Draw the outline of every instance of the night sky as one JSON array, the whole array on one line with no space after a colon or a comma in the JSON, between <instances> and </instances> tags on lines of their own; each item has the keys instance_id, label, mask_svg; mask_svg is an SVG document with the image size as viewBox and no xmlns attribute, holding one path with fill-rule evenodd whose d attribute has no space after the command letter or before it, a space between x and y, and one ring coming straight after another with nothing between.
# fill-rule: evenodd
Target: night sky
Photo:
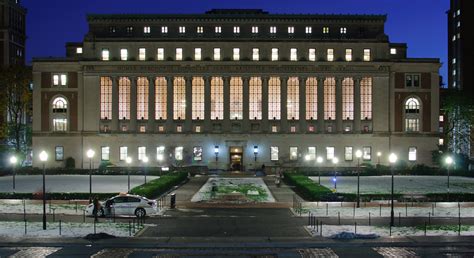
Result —
<instances>
[{"instance_id":1,"label":"night sky","mask_svg":"<svg viewBox=\"0 0 474 258\"><path fill-rule=\"evenodd\" d=\"M31 62L32 57L65 56L65 42L80 42L87 31L86 14L91 13L202 13L213 8L254 8L263 9L272 13L287 13L291 14L306 13L331 14L388 14L386 32L389 36L391 42L408 43L408 57L426 57L441 58L442 63L446 65L447 53L447 23L446 12L449 8L449 0L304 0L175 0L171 1L155 0L23 0L23 5L28 9L27 24L27 61ZM443 65L441 72L446 82L447 67Z\"/></svg>"}]
</instances>

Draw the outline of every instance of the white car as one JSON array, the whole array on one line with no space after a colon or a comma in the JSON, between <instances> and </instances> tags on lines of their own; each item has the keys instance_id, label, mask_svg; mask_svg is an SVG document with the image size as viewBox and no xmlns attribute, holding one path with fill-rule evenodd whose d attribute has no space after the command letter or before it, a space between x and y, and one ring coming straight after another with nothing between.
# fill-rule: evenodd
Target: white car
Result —
<instances>
[{"instance_id":1,"label":"white car","mask_svg":"<svg viewBox=\"0 0 474 258\"><path fill-rule=\"evenodd\" d=\"M101 206L100 210L98 212L98 216L102 217L109 216L129 216L144 217L147 215L153 214L157 212L157 200L150 200L142 196L126 194L123 194L112 197L104 202L100 202ZM87 216L93 216L93 211L94 207L93 202L86 207L85 211Z\"/></svg>"}]
</instances>

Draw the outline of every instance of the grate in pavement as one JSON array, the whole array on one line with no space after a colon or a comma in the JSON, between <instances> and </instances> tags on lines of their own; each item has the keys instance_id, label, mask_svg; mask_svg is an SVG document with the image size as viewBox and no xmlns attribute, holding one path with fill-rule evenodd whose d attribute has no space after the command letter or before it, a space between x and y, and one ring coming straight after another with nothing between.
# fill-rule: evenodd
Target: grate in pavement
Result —
<instances>
[{"instance_id":1,"label":"grate in pavement","mask_svg":"<svg viewBox=\"0 0 474 258\"><path fill-rule=\"evenodd\" d=\"M299 250L299 252L302 258L337 258L339 257L332 249L328 248L318 248L316 249L303 249Z\"/></svg>"},{"instance_id":2,"label":"grate in pavement","mask_svg":"<svg viewBox=\"0 0 474 258\"><path fill-rule=\"evenodd\" d=\"M393 247L377 247L372 249L377 252L381 255L386 258L397 258L401 257L412 258L416 258L421 257L416 254L416 253L413 248Z\"/></svg>"}]
</instances>

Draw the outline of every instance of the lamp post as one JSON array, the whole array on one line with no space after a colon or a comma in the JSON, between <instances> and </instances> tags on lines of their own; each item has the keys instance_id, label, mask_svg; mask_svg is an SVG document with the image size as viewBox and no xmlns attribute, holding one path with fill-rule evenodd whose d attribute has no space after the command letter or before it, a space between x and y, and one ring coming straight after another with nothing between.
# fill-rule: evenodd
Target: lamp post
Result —
<instances>
[{"instance_id":1,"label":"lamp post","mask_svg":"<svg viewBox=\"0 0 474 258\"><path fill-rule=\"evenodd\" d=\"M319 169L318 167L318 184L321 185L321 165L323 161L323 159L320 155L319 158L318 156L316 160L318 164Z\"/></svg>"},{"instance_id":2,"label":"lamp post","mask_svg":"<svg viewBox=\"0 0 474 258\"><path fill-rule=\"evenodd\" d=\"M357 159L357 208L360 208L360 159L362 156L362 152L361 150L357 150L355 154Z\"/></svg>"},{"instance_id":3,"label":"lamp post","mask_svg":"<svg viewBox=\"0 0 474 258\"><path fill-rule=\"evenodd\" d=\"M130 166L132 162L132 158L131 157L127 157L126 159L127 167L128 183L128 192L130 192Z\"/></svg>"},{"instance_id":4,"label":"lamp post","mask_svg":"<svg viewBox=\"0 0 474 258\"><path fill-rule=\"evenodd\" d=\"M12 180L12 185L13 191L15 191L16 185L16 165L18 161L18 160L16 156L11 156L9 161L12 166L13 178L12 177L13 182Z\"/></svg>"},{"instance_id":5,"label":"lamp post","mask_svg":"<svg viewBox=\"0 0 474 258\"><path fill-rule=\"evenodd\" d=\"M257 161L258 151L259 153L258 146L254 146L254 151L253 149L254 154L255 162Z\"/></svg>"},{"instance_id":6,"label":"lamp post","mask_svg":"<svg viewBox=\"0 0 474 258\"><path fill-rule=\"evenodd\" d=\"M380 165L380 159L382 155L382 153L381 152L377 152L377 156L378 162L377 160L377 165Z\"/></svg>"},{"instance_id":7,"label":"lamp post","mask_svg":"<svg viewBox=\"0 0 474 258\"><path fill-rule=\"evenodd\" d=\"M39 155L40 161L42 162L43 166L43 175L42 180L43 186L42 184L43 192L43 230L46 230L46 200L45 181L45 164L48 158L48 154L44 151L41 151Z\"/></svg>"},{"instance_id":8,"label":"lamp post","mask_svg":"<svg viewBox=\"0 0 474 258\"><path fill-rule=\"evenodd\" d=\"M146 185L147 181L147 164L149 160L150 159L146 156L142 158L142 160L144 168L144 182Z\"/></svg>"},{"instance_id":9,"label":"lamp post","mask_svg":"<svg viewBox=\"0 0 474 258\"><path fill-rule=\"evenodd\" d=\"M95 154L95 152L91 149L89 149L86 154L89 159L90 163L89 170L89 203L92 203L92 160Z\"/></svg>"},{"instance_id":10,"label":"lamp post","mask_svg":"<svg viewBox=\"0 0 474 258\"><path fill-rule=\"evenodd\" d=\"M336 167L339 161L337 157L335 157L332 160L333 165L334 163L334 177L333 179L335 192L337 192L337 174Z\"/></svg>"},{"instance_id":11,"label":"lamp post","mask_svg":"<svg viewBox=\"0 0 474 258\"><path fill-rule=\"evenodd\" d=\"M392 153L389 156L389 162L391 165L391 215L390 226L393 227L394 225L394 166L397 161L398 158L396 154Z\"/></svg>"},{"instance_id":12,"label":"lamp post","mask_svg":"<svg viewBox=\"0 0 474 258\"><path fill-rule=\"evenodd\" d=\"M447 156L445 159L445 162L447 166L447 182L448 194L450 190L450 168L453 163L454 162L452 157L451 156Z\"/></svg>"}]
</instances>

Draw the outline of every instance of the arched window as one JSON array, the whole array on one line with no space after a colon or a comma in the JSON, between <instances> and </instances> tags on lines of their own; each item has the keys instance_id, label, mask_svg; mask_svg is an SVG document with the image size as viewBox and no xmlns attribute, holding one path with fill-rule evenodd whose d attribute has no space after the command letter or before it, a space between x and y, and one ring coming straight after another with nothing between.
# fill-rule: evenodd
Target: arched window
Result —
<instances>
[{"instance_id":1,"label":"arched window","mask_svg":"<svg viewBox=\"0 0 474 258\"><path fill-rule=\"evenodd\" d=\"M418 100L414 98L410 98L406 101L405 106L405 113L410 114L418 114L420 110L420 104Z\"/></svg>"},{"instance_id":2,"label":"arched window","mask_svg":"<svg viewBox=\"0 0 474 258\"><path fill-rule=\"evenodd\" d=\"M53 131L58 132L63 132L67 131L68 117L68 109L67 111L68 105L67 100L63 97L57 97L53 100L52 105L52 117Z\"/></svg>"},{"instance_id":3,"label":"arched window","mask_svg":"<svg viewBox=\"0 0 474 258\"><path fill-rule=\"evenodd\" d=\"M408 132L419 132L420 130L421 113L420 111L421 107L420 102L417 98L411 97L405 101L405 131Z\"/></svg>"}]
</instances>

